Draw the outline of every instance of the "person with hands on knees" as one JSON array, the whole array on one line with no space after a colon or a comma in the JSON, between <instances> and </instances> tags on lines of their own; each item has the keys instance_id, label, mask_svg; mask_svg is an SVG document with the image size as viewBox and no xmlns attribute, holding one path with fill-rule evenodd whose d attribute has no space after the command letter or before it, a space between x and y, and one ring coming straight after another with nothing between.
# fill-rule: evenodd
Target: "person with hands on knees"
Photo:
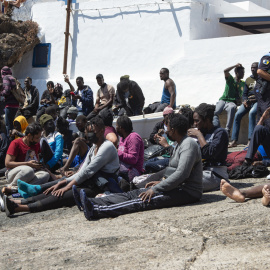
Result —
<instances>
[{"instance_id":1,"label":"person with hands on knees","mask_svg":"<svg viewBox=\"0 0 270 270\"><path fill-rule=\"evenodd\" d=\"M221 179L225 179L228 180L228 176L226 163L227 153L228 139L228 135L225 129L221 128L214 127L212 122L214 116L215 106L209 104L203 103L196 107L193 116L195 128L188 129L188 136L192 137L197 139L200 147L203 161L203 191L206 192L219 189Z\"/></svg>"},{"instance_id":2,"label":"person with hands on knees","mask_svg":"<svg viewBox=\"0 0 270 270\"><path fill-rule=\"evenodd\" d=\"M155 174L156 180L148 183L145 188L135 190L125 193L119 193L113 194L99 198L90 198L82 188L79 193L74 186L74 198L79 208L83 209L85 217L89 220L93 219L109 217L114 217L125 214L141 211L171 207L194 203L200 200L202 193L202 173L201 152L196 142L191 138L187 137L188 121L184 115L176 114L170 116L166 132L170 140L177 142L174 152L169 165L166 169Z\"/></svg>"},{"instance_id":3,"label":"person with hands on knees","mask_svg":"<svg viewBox=\"0 0 270 270\"><path fill-rule=\"evenodd\" d=\"M33 184L42 184L48 182L50 175L46 172L41 170L43 166L39 162L38 157L41 152L40 145L40 141L42 130L41 126L35 123L30 125L26 129L24 137L12 141L8 149L5 161L5 165L7 169L6 176L9 186L13 187L17 187L17 180L20 179L26 182ZM35 159L29 159L33 150L35 153Z\"/></svg>"},{"instance_id":4,"label":"person with hands on knees","mask_svg":"<svg viewBox=\"0 0 270 270\"><path fill-rule=\"evenodd\" d=\"M11 215L18 212L38 212L52 209L56 209L65 206L70 207L75 205L75 200L73 196L72 186L77 186L79 190L83 187L86 194L91 197L95 196L100 193L104 193L104 191L111 191L109 183L113 183L117 186L116 182L117 178L116 174L119 168L119 161L116 148L113 143L104 139L104 133L105 127L101 118L95 116L90 122L91 129L88 133L88 140L90 140L93 145L87 154L87 156L83 164L77 173L63 180L56 180L42 185L34 186L19 180L18 187L24 192L33 197L21 200L12 200L5 197L4 200L5 211L7 216ZM120 191L119 187L117 190Z\"/></svg>"}]
</instances>

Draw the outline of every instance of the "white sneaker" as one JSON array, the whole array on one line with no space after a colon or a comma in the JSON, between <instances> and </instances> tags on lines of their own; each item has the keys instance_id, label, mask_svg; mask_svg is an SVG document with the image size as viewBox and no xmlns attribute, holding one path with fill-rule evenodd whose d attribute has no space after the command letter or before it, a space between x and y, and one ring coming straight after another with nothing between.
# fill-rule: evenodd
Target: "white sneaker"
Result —
<instances>
[{"instance_id":1,"label":"white sneaker","mask_svg":"<svg viewBox=\"0 0 270 270\"><path fill-rule=\"evenodd\" d=\"M270 173L266 178L266 179L270 180Z\"/></svg>"},{"instance_id":2,"label":"white sneaker","mask_svg":"<svg viewBox=\"0 0 270 270\"><path fill-rule=\"evenodd\" d=\"M7 196L5 195L0 191L0 208L1 212L5 212L4 200L4 196Z\"/></svg>"}]
</instances>

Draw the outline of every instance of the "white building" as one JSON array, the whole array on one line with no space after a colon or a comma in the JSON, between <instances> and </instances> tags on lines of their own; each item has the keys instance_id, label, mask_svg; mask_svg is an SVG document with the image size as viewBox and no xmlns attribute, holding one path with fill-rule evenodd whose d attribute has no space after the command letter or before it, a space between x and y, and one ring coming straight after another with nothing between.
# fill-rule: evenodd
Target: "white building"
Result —
<instances>
[{"instance_id":1,"label":"white building","mask_svg":"<svg viewBox=\"0 0 270 270\"><path fill-rule=\"evenodd\" d=\"M105 76L105 81L115 86L119 81L120 76L127 74L140 85L144 92L147 104L160 100L163 86L163 82L159 78L160 68L165 67L169 68L171 78L175 81L177 89L177 105L188 104L195 106L202 102L215 103L222 95L225 85L223 69L241 62L246 69L246 77L249 76L251 63L259 60L263 54L268 53L270 36L268 26L270 18L270 0L239 1L227 0L164 0L94 0L73 0L71 17L67 72L74 86L77 75L84 77L85 81L93 90L95 95L98 88L95 78L96 74L101 73ZM51 43L50 60L50 66L41 68L32 67L33 52L27 53L13 69L15 76L21 80L28 76L33 77L33 84L37 86L41 94L46 88L46 82L50 80L61 83L66 87L63 78L64 35L66 20L66 8L65 1L35 0L27 0L23 7L14 11L14 18L25 20L30 18L38 23L40 27L41 43ZM266 33L257 35L257 31ZM220 20L231 25L223 24Z\"/></svg>"}]
</instances>

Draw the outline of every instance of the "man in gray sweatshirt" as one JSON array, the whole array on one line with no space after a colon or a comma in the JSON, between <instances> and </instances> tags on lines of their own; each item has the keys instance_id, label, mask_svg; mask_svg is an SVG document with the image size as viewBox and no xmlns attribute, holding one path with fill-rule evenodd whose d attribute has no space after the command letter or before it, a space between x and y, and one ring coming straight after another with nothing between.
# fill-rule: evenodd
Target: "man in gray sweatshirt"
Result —
<instances>
[{"instance_id":1,"label":"man in gray sweatshirt","mask_svg":"<svg viewBox=\"0 0 270 270\"><path fill-rule=\"evenodd\" d=\"M162 174L158 181L149 182L144 189L139 189L124 193L113 194L99 198L87 198L86 194L83 189L78 193L74 186L73 191L75 200L78 206L83 209L85 216L88 220L106 217L115 217L124 214L140 211L177 206L198 202L202 195L202 173L201 152L197 144L193 139L186 136L188 125L188 120L182 115L176 114L170 116L167 131L167 135L170 140L178 142L175 148L168 167L162 171Z\"/></svg>"}]
</instances>

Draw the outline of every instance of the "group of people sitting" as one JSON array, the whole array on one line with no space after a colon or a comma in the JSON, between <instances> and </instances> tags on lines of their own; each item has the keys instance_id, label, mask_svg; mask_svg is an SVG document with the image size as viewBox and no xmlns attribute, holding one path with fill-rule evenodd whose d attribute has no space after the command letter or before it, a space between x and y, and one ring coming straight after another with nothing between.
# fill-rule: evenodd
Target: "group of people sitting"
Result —
<instances>
[{"instance_id":1,"label":"group of people sitting","mask_svg":"<svg viewBox=\"0 0 270 270\"><path fill-rule=\"evenodd\" d=\"M65 81L70 88L63 92L63 86L49 81L38 105L39 95L37 89L31 83L31 78L26 78L24 91L25 101L20 105L13 93L16 82L7 66L1 70L3 81L0 94L5 105L6 134L1 133L2 159L6 155L3 167L9 185L2 189L0 199L1 209L9 216L19 212L38 212L68 206L77 205L88 220L105 217L114 217L128 213L194 203L200 200L203 193L221 189L223 193L234 200L243 202L246 198L263 197L263 205L270 204L270 185L265 185L246 191L240 191L230 185L226 161L228 153L229 135L229 127L221 128L217 123L218 113L231 106L231 102L221 99L216 106L202 103L193 110L188 107L181 107L179 112L175 112L176 85L170 78L168 69L164 68L160 70L160 79L165 82L161 101L144 108L144 99L142 91L136 82L130 80L128 75L121 77L116 92L112 85L105 84L103 74L96 75L97 82L100 87L98 91L95 106L93 102L93 94L91 88L85 84L82 77L76 79L77 87L76 91L66 75ZM245 162L251 165L259 145L263 146L267 155L270 149L267 140L268 134L264 125L270 117L270 107L264 111L259 120L251 138ZM130 115L163 111L163 120L156 124L147 141L134 131ZM223 96L228 98L233 88L240 92L242 85L229 74L232 67L225 70L226 88ZM78 131L74 132L70 128L71 122L75 122ZM243 67L239 64L234 67L237 75ZM36 120L29 124L27 120L36 115ZM113 125L114 115L118 115L115 129ZM245 99L242 104L248 110L244 104L249 102Z\"/></svg>"}]
</instances>

